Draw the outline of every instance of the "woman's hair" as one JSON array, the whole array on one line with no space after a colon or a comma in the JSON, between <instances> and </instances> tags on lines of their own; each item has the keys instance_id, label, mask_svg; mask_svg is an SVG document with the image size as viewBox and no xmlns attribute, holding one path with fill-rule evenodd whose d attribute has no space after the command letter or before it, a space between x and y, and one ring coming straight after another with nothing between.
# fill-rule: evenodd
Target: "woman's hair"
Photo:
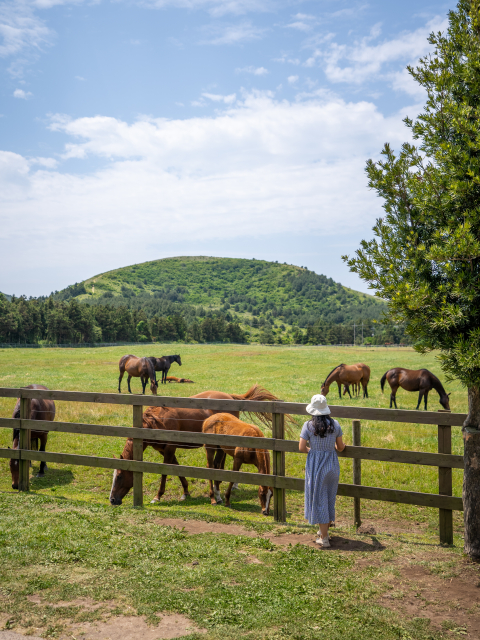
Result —
<instances>
[{"instance_id":1,"label":"woman's hair","mask_svg":"<svg viewBox=\"0 0 480 640\"><path fill-rule=\"evenodd\" d=\"M334 422L332 418L327 415L320 415L318 416L314 416L310 419L309 424L313 427L314 431L314 435L322 438L326 437L327 433L333 433L335 428Z\"/></svg>"}]
</instances>

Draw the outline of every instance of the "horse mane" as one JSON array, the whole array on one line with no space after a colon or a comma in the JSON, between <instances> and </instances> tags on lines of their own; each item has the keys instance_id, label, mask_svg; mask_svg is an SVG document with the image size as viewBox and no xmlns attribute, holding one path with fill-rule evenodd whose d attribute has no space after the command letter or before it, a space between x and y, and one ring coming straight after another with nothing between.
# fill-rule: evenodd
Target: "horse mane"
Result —
<instances>
[{"instance_id":1,"label":"horse mane","mask_svg":"<svg viewBox=\"0 0 480 640\"><path fill-rule=\"evenodd\" d=\"M434 374L425 368L424 371L427 371L431 378L432 382L432 387L438 392L440 396L445 395L447 395L446 391L443 386L439 378Z\"/></svg>"},{"instance_id":2,"label":"horse mane","mask_svg":"<svg viewBox=\"0 0 480 640\"><path fill-rule=\"evenodd\" d=\"M342 364L338 365L333 369L332 370L327 376L323 384L325 384L327 380L334 371L340 367L345 366L343 362Z\"/></svg>"},{"instance_id":3,"label":"horse mane","mask_svg":"<svg viewBox=\"0 0 480 640\"><path fill-rule=\"evenodd\" d=\"M234 399L239 400L262 401L281 401L279 398L260 385L256 383L244 394L229 394ZM267 412L249 411L241 411L251 419L255 417L266 427L271 429L272 421L272 414ZM291 415L285 414L286 431L288 435L293 435L291 431L291 425L297 426Z\"/></svg>"}]
</instances>

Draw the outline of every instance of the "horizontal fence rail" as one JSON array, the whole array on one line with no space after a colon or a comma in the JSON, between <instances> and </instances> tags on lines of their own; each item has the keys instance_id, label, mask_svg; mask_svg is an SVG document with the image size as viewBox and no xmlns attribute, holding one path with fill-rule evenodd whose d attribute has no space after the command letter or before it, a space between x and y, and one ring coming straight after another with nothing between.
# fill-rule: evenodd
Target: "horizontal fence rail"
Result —
<instances>
[{"instance_id":1,"label":"horizontal fence rail","mask_svg":"<svg viewBox=\"0 0 480 640\"><path fill-rule=\"evenodd\" d=\"M181 408L194 408L211 409L217 411L237 411L308 415L306 408L307 404L302 403L240 400L226 400L188 397L150 396L130 394L116 394L85 392L25 389L21 388L0 388L0 397L21 398L40 398L60 401L111 404L134 405ZM381 421L437 425L439 421L439 413L427 411L388 409L329 405L332 417ZM442 424L450 426L462 426L468 414L452 413L441 413Z\"/></svg>"},{"instance_id":2,"label":"horizontal fence rail","mask_svg":"<svg viewBox=\"0 0 480 640\"><path fill-rule=\"evenodd\" d=\"M142 473L150 473L273 487L276 501L285 499L285 490L304 491L304 479L285 476L284 453L298 453L298 441L284 439L283 418L284 414L307 415L306 404L276 401L223 400L202 398L152 396L13 388L0 388L0 397L21 398L23 408L26 399L41 398L59 401L131 405L133 409L133 427L63 422L47 422L25 419L23 410L20 419L0 418L0 428L19 428L21 434L41 430L77 434L132 438L134 445L134 460L128 460L30 450L29 445L16 450L0 448L0 457L19 460L25 473L29 461L40 461L91 467L132 471L134 475L134 505L142 505ZM358 461L369 460L439 467L439 494L425 493L365 486L360 483L361 472L357 466L357 480L352 484L339 484L338 495L354 498L359 517L360 499L377 500L438 508L440 515L440 538L442 542L453 543L452 510L463 510L462 498L451 496L451 468L464 469L463 456L451 454L449 442L451 427L462 426L467 414L340 406L330 405L333 418L351 418L360 430L360 419L367 420L437 425L439 432L439 453L384 449L349 445L337 456ZM270 413L273 420L273 438L235 436L139 428L143 406L201 409L230 412L235 411ZM274 471L271 475L160 463L143 462L141 445L142 441L154 444L171 443L181 447L224 446L264 449L274 451ZM285 506L275 507L275 518L285 522L286 516ZM358 430L357 445L361 442Z\"/></svg>"}]
</instances>

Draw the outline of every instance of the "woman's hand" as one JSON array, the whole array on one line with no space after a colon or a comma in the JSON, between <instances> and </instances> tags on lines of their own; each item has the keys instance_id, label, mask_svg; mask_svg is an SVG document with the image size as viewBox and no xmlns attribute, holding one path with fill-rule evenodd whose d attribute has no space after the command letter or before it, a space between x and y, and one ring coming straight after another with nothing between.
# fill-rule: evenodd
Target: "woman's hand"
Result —
<instances>
[{"instance_id":1,"label":"woman's hand","mask_svg":"<svg viewBox=\"0 0 480 640\"><path fill-rule=\"evenodd\" d=\"M302 453L307 453L310 451L310 447L307 446L307 440L300 438L299 443L299 451Z\"/></svg>"},{"instance_id":2,"label":"woman's hand","mask_svg":"<svg viewBox=\"0 0 480 640\"><path fill-rule=\"evenodd\" d=\"M338 452L342 452L346 447L346 443L343 442L343 440L342 436L339 436L336 438L335 447Z\"/></svg>"}]
</instances>

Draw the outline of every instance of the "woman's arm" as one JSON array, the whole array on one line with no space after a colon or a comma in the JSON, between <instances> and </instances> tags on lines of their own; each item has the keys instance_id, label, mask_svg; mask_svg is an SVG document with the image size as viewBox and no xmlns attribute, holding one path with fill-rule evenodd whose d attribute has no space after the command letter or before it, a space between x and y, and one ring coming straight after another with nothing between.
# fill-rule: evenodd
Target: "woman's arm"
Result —
<instances>
[{"instance_id":1,"label":"woman's arm","mask_svg":"<svg viewBox=\"0 0 480 640\"><path fill-rule=\"evenodd\" d=\"M311 450L310 449L307 445L307 440L300 438L299 443L299 451L302 453L307 453Z\"/></svg>"},{"instance_id":2,"label":"woman's arm","mask_svg":"<svg viewBox=\"0 0 480 640\"><path fill-rule=\"evenodd\" d=\"M346 447L346 443L343 442L343 440L342 436L339 436L336 438L335 447L338 452L342 452L345 448Z\"/></svg>"}]
</instances>

